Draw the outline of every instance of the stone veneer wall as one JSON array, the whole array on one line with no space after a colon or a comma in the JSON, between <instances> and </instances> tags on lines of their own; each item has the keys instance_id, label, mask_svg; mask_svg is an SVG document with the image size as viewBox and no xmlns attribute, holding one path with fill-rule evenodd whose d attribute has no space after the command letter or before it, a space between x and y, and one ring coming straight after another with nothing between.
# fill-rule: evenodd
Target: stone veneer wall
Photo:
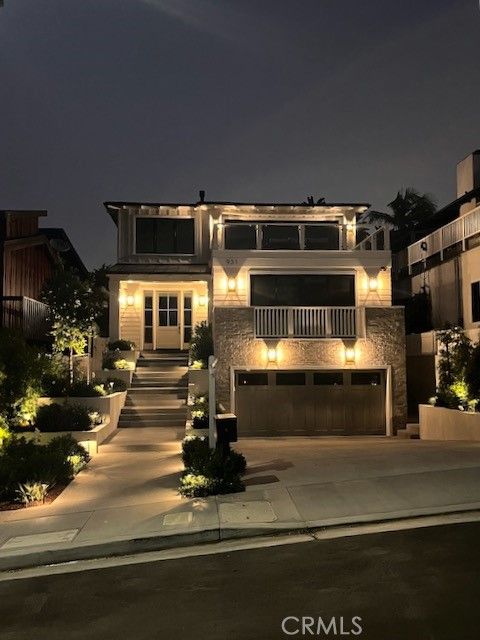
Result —
<instances>
[{"instance_id":1,"label":"stone veneer wall","mask_svg":"<svg viewBox=\"0 0 480 640\"><path fill-rule=\"evenodd\" d=\"M254 309L250 307L234 308L218 307L214 309L213 327L215 355L218 359L216 380L217 390L217 398L228 410L230 406L230 375L231 367L268 368L288 368L292 367L325 366L343 368L353 368L344 364L344 344L342 340L302 339L285 339L268 341L268 345L277 347L279 356L277 365L268 365L266 357L266 341L262 339L255 339L253 331ZM365 309L365 338L358 339L356 343L357 354L355 368L392 365L392 411L394 431L405 426L407 414L404 312L401 307L371 307Z\"/></svg>"}]
</instances>

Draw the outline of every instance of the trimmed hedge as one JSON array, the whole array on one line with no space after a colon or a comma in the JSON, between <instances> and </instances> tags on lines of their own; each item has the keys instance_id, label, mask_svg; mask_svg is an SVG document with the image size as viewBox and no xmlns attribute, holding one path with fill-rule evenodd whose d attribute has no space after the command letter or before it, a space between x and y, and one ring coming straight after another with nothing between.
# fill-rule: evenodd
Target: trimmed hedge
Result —
<instances>
[{"instance_id":1,"label":"trimmed hedge","mask_svg":"<svg viewBox=\"0 0 480 640\"><path fill-rule=\"evenodd\" d=\"M39 407L35 421L35 427L42 432L79 431L84 431L92 429L94 424L91 414L97 412L84 406L69 403L65 404L58 404L54 403Z\"/></svg>"}]
</instances>

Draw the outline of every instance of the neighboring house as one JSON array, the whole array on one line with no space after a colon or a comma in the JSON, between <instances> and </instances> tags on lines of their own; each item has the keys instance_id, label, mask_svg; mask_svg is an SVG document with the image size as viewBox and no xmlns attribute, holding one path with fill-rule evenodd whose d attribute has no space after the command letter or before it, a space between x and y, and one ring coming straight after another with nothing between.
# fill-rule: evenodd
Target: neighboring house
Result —
<instances>
[{"instance_id":1,"label":"neighboring house","mask_svg":"<svg viewBox=\"0 0 480 640\"><path fill-rule=\"evenodd\" d=\"M63 229L39 229L39 219L47 215L47 211L0 210L0 322L3 327L21 330L28 340L46 340L48 336L48 307L38 300L45 283L59 264L63 263L85 274L86 270Z\"/></svg>"},{"instance_id":2,"label":"neighboring house","mask_svg":"<svg viewBox=\"0 0 480 640\"><path fill-rule=\"evenodd\" d=\"M479 340L480 318L480 151L475 151L457 165L457 198L437 213L425 234L394 258L395 269L394 280L397 285L397 294L401 291L403 297L425 291L431 305L431 331L407 337L408 391L410 414L415 414L419 403L424 403L436 392L436 359L438 348L435 332L449 324L462 326L473 341Z\"/></svg>"},{"instance_id":3,"label":"neighboring house","mask_svg":"<svg viewBox=\"0 0 480 640\"><path fill-rule=\"evenodd\" d=\"M197 204L110 202L104 204L118 228L118 263L110 268L110 339L131 339L142 349L187 349L194 325L206 319L213 323L217 400L238 415L239 434L262 435L392 434L406 422L405 343L403 309L391 306L391 259L387 235L383 230L357 244L357 217L366 211L368 204L334 204L308 205L206 202L202 191Z\"/></svg>"}]
</instances>

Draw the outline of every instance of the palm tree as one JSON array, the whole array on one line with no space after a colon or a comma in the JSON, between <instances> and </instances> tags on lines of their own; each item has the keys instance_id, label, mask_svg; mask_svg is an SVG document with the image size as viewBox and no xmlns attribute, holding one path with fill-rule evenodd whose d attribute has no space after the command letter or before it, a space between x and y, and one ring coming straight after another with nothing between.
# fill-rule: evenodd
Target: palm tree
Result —
<instances>
[{"instance_id":1,"label":"palm tree","mask_svg":"<svg viewBox=\"0 0 480 640\"><path fill-rule=\"evenodd\" d=\"M401 231L412 231L416 226L429 220L435 213L437 209L437 204L435 199L432 195L426 194L421 194L413 188L407 188L403 191L399 191L393 201L387 205L392 211L388 213L376 211L370 211L367 215L367 221L376 224L381 223L382 225L389 224L395 229Z\"/></svg>"}]
</instances>

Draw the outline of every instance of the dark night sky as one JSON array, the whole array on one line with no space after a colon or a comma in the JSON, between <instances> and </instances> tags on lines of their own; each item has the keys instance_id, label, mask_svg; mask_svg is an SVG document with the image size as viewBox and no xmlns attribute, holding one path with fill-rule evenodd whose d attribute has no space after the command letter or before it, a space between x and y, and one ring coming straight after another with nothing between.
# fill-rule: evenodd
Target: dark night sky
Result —
<instances>
[{"instance_id":1,"label":"dark night sky","mask_svg":"<svg viewBox=\"0 0 480 640\"><path fill-rule=\"evenodd\" d=\"M64 226L89 266L114 261L115 228L102 207L103 200L195 201L199 187L207 189L207 199L300 201L308 194L335 200L368 201L382 209L400 187L411 186L435 194L442 205L455 197L455 163L480 145L480 12L478 0L151 0L6 0L0 15L0 208L47 208L49 225Z\"/></svg>"}]
</instances>

